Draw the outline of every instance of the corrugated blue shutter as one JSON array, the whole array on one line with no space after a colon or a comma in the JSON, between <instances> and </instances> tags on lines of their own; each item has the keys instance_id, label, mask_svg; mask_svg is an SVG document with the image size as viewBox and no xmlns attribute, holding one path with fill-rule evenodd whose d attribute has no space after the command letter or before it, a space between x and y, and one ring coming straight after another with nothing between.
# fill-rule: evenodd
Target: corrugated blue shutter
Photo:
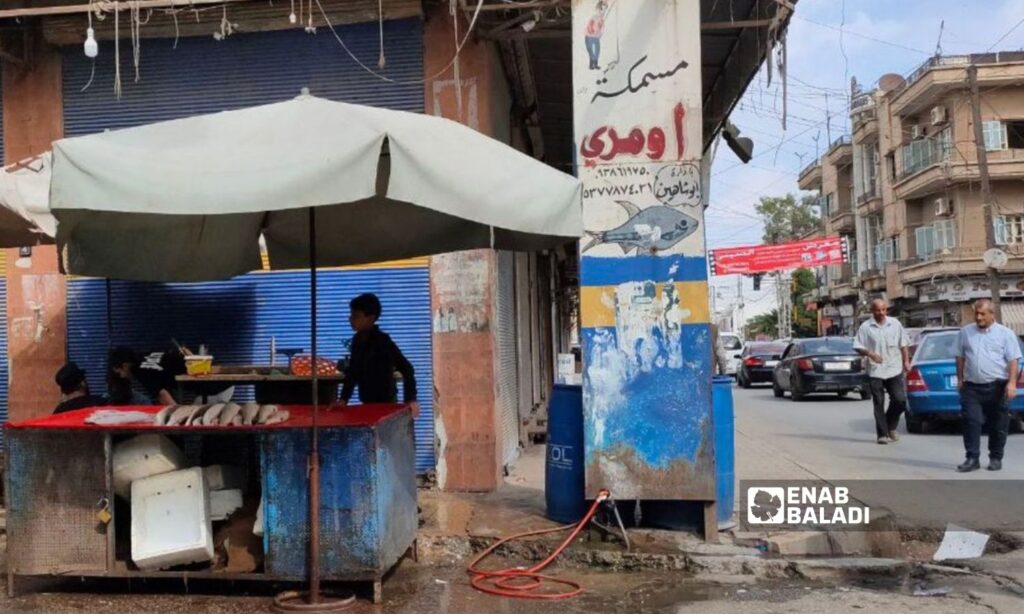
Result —
<instances>
[{"instance_id":1,"label":"corrugated blue shutter","mask_svg":"<svg viewBox=\"0 0 1024 614\"><path fill-rule=\"evenodd\" d=\"M77 46L64 51L64 102L65 136L73 136L290 99L307 86L314 95L344 101L423 113L422 58L422 21L410 19L385 22L386 75L406 85L383 82L359 68L325 29L312 36L301 30L235 35L220 43L209 37L180 39L175 50L173 40L143 40L140 81L135 84L128 45L122 44L122 100L113 98L113 43L104 41L95 68ZM165 347L172 337L193 346L206 342L220 364L267 364L272 335L279 347L309 347L308 272L255 273L224 282L197 284L145 284L116 281L112 282L114 342L148 350ZM433 393L429 272L425 266L321 271L319 288L320 355L342 356L342 340L352 336L347 323L347 302L359 292L377 292L386 308L380 326L393 337L416 368L422 412L416 423L416 462L418 472L434 468ZM104 280L75 279L68 284L68 352L88 373L93 390L104 390L105 355L108 348ZM377 23L349 25L339 30L349 48L369 65L376 66L378 35Z\"/></svg>"},{"instance_id":2,"label":"corrugated blue shutter","mask_svg":"<svg viewBox=\"0 0 1024 614\"><path fill-rule=\"evenodd\" d=\"M6 324L0 334L0 427L8 420L9 369L7 330ZM7 294L6 279L0 276L0 309L6 314L6 306ZM3 451L3 429L0 428L0 451Z\"/></svg>"}]
</instances>

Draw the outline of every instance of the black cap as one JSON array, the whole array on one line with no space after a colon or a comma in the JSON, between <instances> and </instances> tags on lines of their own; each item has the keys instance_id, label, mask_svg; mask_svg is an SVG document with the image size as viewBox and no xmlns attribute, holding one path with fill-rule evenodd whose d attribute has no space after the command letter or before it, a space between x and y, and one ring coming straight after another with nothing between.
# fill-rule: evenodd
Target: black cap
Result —
<instances>
[{"instance_id":1,"label":"black cap","mask_svg":"<svg viewBox=\"0 0 1024 614\"><path fill-rule=\"evenodd\" d=\"M56 383L64 394L69 394L79 389L86 379L86 373L75 362L68 362L58 371L55 377Z\"/></svg>"}]
</instances>

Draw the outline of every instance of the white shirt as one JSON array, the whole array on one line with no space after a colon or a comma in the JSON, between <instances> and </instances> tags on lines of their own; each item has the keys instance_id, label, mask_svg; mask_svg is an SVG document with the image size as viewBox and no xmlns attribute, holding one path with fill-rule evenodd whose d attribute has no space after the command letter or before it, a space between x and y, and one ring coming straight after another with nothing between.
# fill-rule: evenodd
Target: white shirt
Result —
<instances>
[{"instance_id":1,"label":"white shirt","mask_svg":"<svg viewBox=\"0 0 1024 614\"><path fill-rule=\"evenodd\" d=\"M873 317L861 325L855 338L854 348L879 354L882 358L882 363L877 363L870 359L867 360L867 369L869 377L883 379L892 378L903 374L903 364L901 348L910 347L909 340L900 322L893 318L887 316L880 325Z\"/></svg>"},{"instance_id":2,"label":"white shirt","mask_svg":"<svg viewBox=\"0 0 1024 614\"><path fill-rule=\"evenodd\" d=\"M986 329L981 329L974 323L962 328L957 338L956 355L965 359L965 381L978 384L985 384L1009 379L1008 368L1011 361L1021 359L1022 355L1020 344L1016 334L1010 329L998 323L994 323Z\"/></svg>"}]
</instances>

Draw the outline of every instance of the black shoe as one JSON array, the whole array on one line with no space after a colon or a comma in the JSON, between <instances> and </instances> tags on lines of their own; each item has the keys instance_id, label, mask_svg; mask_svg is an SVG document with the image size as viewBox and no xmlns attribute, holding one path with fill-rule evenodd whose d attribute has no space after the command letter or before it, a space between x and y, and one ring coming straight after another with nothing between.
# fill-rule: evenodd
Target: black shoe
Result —
<instances>
[{"instance_id":1,"label":"black shoe","mask_svg":"<svg viewBox=\"0 0 1024 614\"><path fill-rule=\"evenodd\" d=\"M957 466L956 471L964 473L979 470L980 468L980 464L979 459L975 458L967 458L964 463Z\"/></svg>"},{"instance_id":2,"label":"black shoe","mask_svg":"<svg viewBox=\"0 0 1024 614\"><path fill-rule=\"evenodd\" d=\"M1001 459L990 459L990 462L987 468L990 471L1001 471L1002 467Z\"/></svg>"}]
</instances>

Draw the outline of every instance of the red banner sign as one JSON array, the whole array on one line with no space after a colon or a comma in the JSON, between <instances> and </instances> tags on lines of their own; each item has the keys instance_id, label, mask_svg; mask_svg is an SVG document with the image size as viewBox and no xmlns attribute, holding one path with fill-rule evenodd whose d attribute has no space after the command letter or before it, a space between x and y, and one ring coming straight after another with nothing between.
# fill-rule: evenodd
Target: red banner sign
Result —
<instances>
[{"instance_id":1,"label":"red banner sign","mask_svg":"<svg viewBox=\"0 0 1024 614\"><path fill-rule=\"evenodd\" d=\"M711 250L709 256L712 275L745 274L763 273L798 268L808 268L826 265L845 263L849 261L849 248L845 238L836 236L782 244L751 246Z\"/></svg>"}]
</instances>

